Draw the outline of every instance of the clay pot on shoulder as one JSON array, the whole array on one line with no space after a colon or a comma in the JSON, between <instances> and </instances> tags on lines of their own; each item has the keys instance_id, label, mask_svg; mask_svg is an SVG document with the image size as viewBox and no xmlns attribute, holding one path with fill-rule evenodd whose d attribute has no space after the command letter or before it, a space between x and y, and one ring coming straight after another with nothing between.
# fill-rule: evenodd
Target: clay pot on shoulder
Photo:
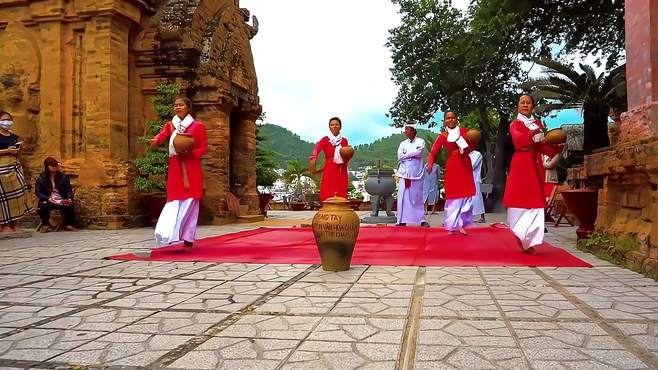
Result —
<instances>
[{"instance_id":1,"label":"clay pot on shoulder","mask_svg":"<svg viewBox=\"0 0 658 370\"><path fill-rule=\"evenodd\" d=\"M178 133L174 139L173 145L177 153L186 153L190 151L194 148L195 143L195 139L189 134L185 133Z\"/></svg>"},{"instance_id":2,"label":"clay pot on shoulder","mask_svg":"<svg viewBox=\"0 0 658 370\"><path fill-rule=\"evenodd\" d=\"M349 270L354 247L358 236L360 223L358 215L350 208L350 203L347 199L335 196L324 201L322 207L315 215L312 222L312 227L318 249L320 254L323 270L328 271L344 271Z\"/></svg>"}]
</instances>

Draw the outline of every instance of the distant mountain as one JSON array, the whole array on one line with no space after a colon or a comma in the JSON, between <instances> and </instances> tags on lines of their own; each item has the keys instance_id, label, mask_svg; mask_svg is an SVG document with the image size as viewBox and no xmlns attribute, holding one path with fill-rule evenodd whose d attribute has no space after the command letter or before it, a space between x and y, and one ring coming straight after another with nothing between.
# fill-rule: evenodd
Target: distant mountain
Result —
<instances>
[{"instance_id":1,"label":"distant mountain","mask_svg":"<svg viewBox=\"0 0 658 370\"><path fill-rule=\"evenodd\" d=\"M312 153L315 144L302 140L299 136L280 126L272 124L259 125L259 134L267 139L260 143L261 147L276 153L276 159L279 163L281 168L285 168L287 161L295 159L299 161L303 164L307 163L309 155ZM364 144L355 146L355 155L350 162L350 168L353 169L363 168L367 166L375 166L380 158L383 160L383 164L392 167L397 167L397 149L400 143L407 138L401 133L381 138L369 144ZM427 130L419 129L418 136L428 142L428 133L433 139L438 135ZM431 146L432 142L427 145Z\"/></svg>"},{"instance_id":2,"label":"distant mountain","mask_svg":"<svg viewBox=\"0 0 658 370\"><path fill-rule=\"evenodd\" d=\"M266 138L260 144L263 149L270 150L276 154L275 159L279 164L281 168L286 168L287 161L292 160L297 160L305 165L308 161L308 159L314 148L314 144L303 140L299 136L288 130L280 126L272 124L258 125L260 136Z\"/></svg>"},{"instance_id":3,"label":"distant mountain","mask_svg":"<svg viewBox=\"0 0 658 370\"><path fill-rule=\"evenodd\" d=\"M378 160L382 159L384 165L392 167L397 167L397 150L399 145L402 141L406 140L406 136L402 133L395 134L376 140L372 143L355 146L355 156L350 162L350 168L354 169L377 165ZM431 135L432 140L436 138L437 134L428 130L418 129L417 136L425 141L429 149L434 142L429 142L428 135Z\"/></svg>"}]
</instances>

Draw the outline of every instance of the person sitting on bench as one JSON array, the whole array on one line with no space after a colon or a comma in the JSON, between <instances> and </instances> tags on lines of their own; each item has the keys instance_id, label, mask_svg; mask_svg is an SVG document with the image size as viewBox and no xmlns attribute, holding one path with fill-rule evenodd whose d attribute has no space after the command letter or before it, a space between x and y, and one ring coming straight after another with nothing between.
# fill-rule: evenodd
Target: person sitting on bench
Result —
<instances>
[{"instance_id":1,"label":"person sitting on bench","mask_svg":"<svg viewBox=\"0 0 658 370\"><path fill-rule=\"evenodd\" d=\"M39 200L38 212L42 221L41 232L46 232L53 231L54 227L49 222L50 216L50 212L55 209L60 210L62 217L62 224L67 231L74 231L78 230L73 226L74 218L74 210L72 198L72 188L68 176L59 171L59 163L55 158L49 157L44 160L44 170L39 176L36 181L36 194Z\"/></svg>"}]
</instances>

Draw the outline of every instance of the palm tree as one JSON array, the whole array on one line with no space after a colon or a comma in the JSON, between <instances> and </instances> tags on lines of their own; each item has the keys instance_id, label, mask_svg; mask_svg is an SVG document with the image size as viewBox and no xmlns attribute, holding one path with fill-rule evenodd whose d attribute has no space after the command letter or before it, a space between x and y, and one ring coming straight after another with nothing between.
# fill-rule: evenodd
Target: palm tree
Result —
<instances>
[{"instance_id":1,"label":"palm tree","mask_svg":"<svg viewBox=\"0 0 658 370\"><path fill-rule=\"evenodd\" d=\"M293 196L295 200L300 201L304 201L305 189L305 184L302 184L302 177L306 176L310 178L310 174L305 167L299 161L295 160L291 160L287 162L287 167L283 175L284 180L288 187L293 186L294 192Z\"/></svg>"},{"instance_id":2,"label":"palm tree","mask_svg":"<svg viewBox=\"0 0 658 370\"><path fill-rule=\"evenodd\" d=\"M555 110L572 109L582 109L584 124L583 152L586 156L596 149L609 146L609 140L607 132L608 113L611 107L622 110L626 110L626 89L625 64L617 67L606 74L602 73L597 75L591 66L580 63L579 66L582 73L575 70L572 66L556 61L548 59L541 59L536 63L547 68L545 77L530 80L520 86L524 89L530 91L539 98L538 111L543 113Z\"/></svg>"}]
</instances>

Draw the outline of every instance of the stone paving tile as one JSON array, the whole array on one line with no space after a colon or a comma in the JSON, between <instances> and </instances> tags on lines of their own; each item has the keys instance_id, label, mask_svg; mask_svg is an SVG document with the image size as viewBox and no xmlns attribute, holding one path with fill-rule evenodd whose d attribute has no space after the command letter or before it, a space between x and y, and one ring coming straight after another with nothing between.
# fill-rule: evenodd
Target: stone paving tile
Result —
<instances>
[{"instance_id":1,"label":"stone paving tile","mask_svg":"<svg viewBox=\"0 0 658 370\"><path fill-rule=\"evenodd\" d=\"M104 248L82 251L78 251L74 253L67 254L67 257L73 258L86 259L90 259L95 260L102 259L116 255L121 255L135 252L135 248L130 248Z\"/></svg>"},{"instance_id":2,"label":"stone paving tile","mask_svg":"<svg viewBox=\"0 0 658 370\"><path fill-rule=\"evenodd\" d=\"M22 275L8 274L6 275L0 275L0 288L4 288L13 287L18 285L27 284L36 281L45 279L47 277L40 276L26 275Z\"/></svg>"},{"instance_id":3,"label":"stone paving tile","mask_svg":"<svg viewBox=\"0 0 658 370\"><path fill-rule=\"evenodd\" d=\"M550 268L542 267L540 269L561 285L566 287L571 286L593 286L602 287L606 286L610 287L627 285L625 282L614 277L606 274L604 268ZM630 285L637 285L631 281L630 281ZM640 279L636 278L638 285Z\"/></svg>"},{"instance_id":4,"label":"stone paving tile","mask_svg":"<svg viewBox=\"0 0 658 370\"><path fill-rule=\"evenodd\" d=\"M307 297L341 297L351 286L351 284L327 283L316 283L297 281L277 295L282 296Z\"/></svg>"},{"instance_id":5,"label":"stone paving tile","mask_svg":"<svg viewBox=\"0 0 658 370\"><path fill-rule=\"evenodd\" d=\"M122 327L118 332L154 334L165 333L169 335L199 335L203 333L210 327L216 324L227 317L229 314L215 313L191 312L176 311L174 312L160 312L144 318L128 326Z\"/></svg>"},{"instance_id":6,"label":"stone paving tile","mask_svg":"<svg viewBox=\"0 0 658 370\"><path fill-rule=\"evenodd\" d=\"M325 271L320 267L303 277L300 281L304 282L323 283L341 283L346 284L355 283L359 278L368 268L368 266L360 265L351 266L350 270L339 272Z\"/></svg>"},{"instance_id":7,"label":"stone paving tile","mask_svg":"<svg viewBox=\"0 0 658 370\"><path fill-rule=\"evenodd\" d=\"M80 312L69 315L41 325L39 328L52 329L61 329L112 332L150 315L152 315L157 311L125 309L99 308L91 308Z\"/></svg>"},{"instance_id":8,"label":"stone paving tile","mask_svg":"<svg viewBox=\"0 0 658 370\"><path fill-rule=\"evenodd\" d=\"M40 302L44 299L48 297L67 292L69 290L62 289L34 288L21 287L17 288L11 288L0 292L0 301L15 304L32 302L36 301Z\"/></svg>"},{"instance_id":9,"label":"stone paving tile","mask_svg":"<svg viewBox=\"0 0 658 370\"><path fill-rule=\"evenodd\" d=\"M418 338L418 344L460 347L461 346L508 348L516 348L517 345L506 325L503 321L493 320L453 320L431 319L422 319L420 323L420 332Z\"/></svg>"},{"instance_id":10,"label":"stone paving tile","mask_svg":"<svg viewBox=\"0 0 658 370\"><path fill-rule=\"evenodd\" d=\"M490 294L487 287L472 285L426 285L422 306L422 316L443 316L465 318L499 318L502 316Z\"/></svg>"},{"instance_id":11,"label":"stone paving tile","mask_svg":"<svg viewBox=\"0 0 658 370\"><path fill-rule=\"evenodd\" d=\"M53 359L54 362L66 362L87 365L112 365L135 366L146 366L153 362L163 355L190 339L190 336L123 333L110 333L82 346L68 351Z\"/></svg>"},{"instance_id":12,"label":"stone paving tile","mask_svg":"<svg viewBox=\"0 0 658 370\"><path fill-rule=\"evenodd\" d=\"M585 302L602 301L629 302L649 302L656 301L658 296L651 297L640 290L629 286L622 286L608 287L604 286L602 287L567 287L567 290L578 298Z\"/></svg>"},{"instance_id":13,"label":"stone paving tile","mask_svg":"<svg viewBox=\"0 0 658 370\"><path fill-rule=\"evenodd\" d=\"M181 277L181 279L202 280L233 280L245 274L260 268L265 265L259 264L227 263L221 263L223 264L214 265L209 267L205 270Z\"/></svg>"},{"instance_id":14,"label":"stone paving tile","mask_svg":"<svg viewBox=\"0 0 658 370\"><path fill-rule=\"evenodd\" d=\"M254 281L263 282L267 281L274 282L284 282L305 271L310 265L294 264L270 264L249 272L235 279L237 281Z\"/></svg>"},{"instance_id":15,"label":"stone paving tile","mask_svg":"<svg viewBox=\"0 0 658 370\"><path fill-rule=\"evenodd\" d=\"M100 291L123 292L130 292L156 284L163 280L157 279L151 279L147 278L143 279L133 279L113 278L105 279L98 283L80 288L82 290Z\"/></svg>"},{"instance_id":16,"label":"stone paving tile","mask_svg":"<svg viewBox=\"0 0 658 370\"><path fill-rule=\"evenodd\" d=\"M394 315L398 316L407 314L410 306L410 299L386 298L343 298L338 303L335 308L331 310L331 314L348 315L354 315L385 316Z\"/></svg>"},{"instance_id":17,"label":"stone paving tile","mask_svg":"<svg viewBox=\"0 0 658 370\"><path fill-rule=\"evenodd\" d=\"M45 281L38 282L25 285L26 288L44 288L68 290L81 289L108 281L111 279L103 278L73 277L67 276L62 276L49 279Z\"/></svg>"},{"instance_id":18,"label":"stone paving tile","mask_svg":"<svg viewBox=\"0 0 658 370\"><path fill-rule=\"evenodd\" d=\"M443 345L418 345L416 352L415 365L415 369L425 369L429 370L448 369L453 369L457 370L466 369L528 369L529 367L525 360L521 349L512 347L449 346Z\"/></svg>"},{"instance_id":19,"label":"stone paving tile","mask_svg":"<svg viewBox=\"0 0 658 370\"><path fill-rule=\"evenodd\" d=\"M506 318L544 318L559 319L587 318L587 316L552 287L524 286L492 286L491 289L495 299L505 314Z\"/></svg>"},{"instance_id":20,"label":"stone paving tile","mask_svg":"<svg viewBox=\"0 0 658 370\"><path fill-rule=\"evenodd\" d=\"M212 338L170 365L171 368L184 369L235 369L246 370L257 369L262 370L275 369L295 348L300 341L294 340L261 339L221 338Z\"/></svg>"},{"instance_id":21,"label":"stone paving tile","mask_svg":"<svg viewBox=\"0 0 658 370\"><path fill-rule=\"evenodd\" d=\"M658 321L658 300L643 302L618 302L610 300L598 300L594 301L589 301L586 303L605 319L637 319Z\"/></svg>"},{"instance_id":22,"label":"stone paving tile","mask_svg":"<svg viewBox=\"0 0 658 370\"><path fill-rule=\"evenodd\" d=\"M218 336L225 337L255 338L266 339L304 339L315 326L319 323L322 318L318 317L300 316L257 315L248 315L241 318L235 323L219 333Z\"/></svg>"},{"instance_id":23,"label":"stone paving tile","mask_svg":"<svg viewBox=\"0 0 658 370\"><path fill-rule=\"evenodd\" d=\"M400 349L400 344L363 343L353 342L336 342L314 341L305 341L301 345L284 364L281 368L286 370L301 369L395 369Z\"/></svg>"},{"instance_id":24,"label":"stone paving tile","mask_svg":"<svg viewBox=\"0 0 658 370\"><path fill-rule=\"evenodd\" d=\"M378 284L356 283L350 288L344 298L393 298L410 299L413 289L413 285L406 284L402 285L388 284Z\"/></svg>"},{"instance_id":25,"label":"stone paving tile","mask_svg":"<svg viewBox=\"0 0 658 370\"><path fill-rule=\"evenodd\" d=\"M208 263L190 262L185 263L163 262L126 261L119 265L100 268L78 274L85 276L99 276L123 278L149 278L160 279L171 278L178 275L186 273L190 273L195 270L209 265Z\"/></svg>"},{"instance_id":26,"label":"stone paving tile","mask_svg":"<svg viewBox=\"0 0 658 370\"><path fill-rule=\"evenodd\" d=\"M12 249L5 249L5 245L6 241L2 241L3 245L3 248L0 252L0 256L5 257L10 257L34 259L36 258L45 259L65 256L70 257L71 254L97 249L96 247L90 246L88 242L85 242L83 246L55 245L49 246L43 245L28 247L19 247Z\"/></svg>"},{"instance_id":27,"label":"stone paving tile","mask_svg":"<svg viewBox=\"0 0 658 370\"><path fill-rule=\"evenodd\" d=\"M405 319L363 318L339 317L325 317L316 328L312 331L307 340L350 342L384 343L397 344L402 343L402 336L406 321Z\"/></svg>"},{"instance_id":28,"label":"stone paving tile","mask_svg":"<svg viewBox=\"0 0 658 370\"><path fill-rule=\"evenodd\" d=\"M146 291L168 293L180 293L199 294L208 290L216 287L224 283L223 281L188 280L175 279L147 288Z\"/></svg>"},{"instance_id":29,"label":"stone paving tile","mask_svg":"<svg viewBox=\"0 0 658 370\"><path fill-rule=\"evenodd\" d=\"M117 269L117 266L113 266L121 263L120 261L100 260L72 259L68 258L46 258L2 267L3 273L34 275L42 276L57 275L67 275L91 269L96 269L104 267L111 269Z\"/></svg>"},{"instance_id":30,"label":"stone paving tile","mask_svg":"<svg viewBox=\"0 0 658 370\"><path fill-rule=\"evenodd\" d=\"M18 305L14 306L6 307L0 310L0 326L16 328L26 326L42 320L51 317L66 313L72 311L73 308L54 307L32 306L25 306Z\"/></svg>"},{"instance_id":31,"label":"stone paving tile","mask_svg":"<svg viewBox=\"0 0 658 370\"><path fill-rule=\"evenodd\" d=\"M29 302L52 306L68 306L72 307L87 306L100 303L110 299L116 298L125 293L119 292L83 290L71 290L43 298L41 298Z\"/></svg>"},{"instance_id":32,"label":"stone paving tile","mask_svg":"<svg viewBox=\"0 0 658 370\"><path fill-rule=\"evenodd\" d=\"M371 266L361 277L358 282L362 284L414 284L415 282L418 267L414 266Z\"/></svg>"},{"instance_id":33,"label":"stone paving tile","mask_svg":"<svg viewBox=\"0 0 658 370\"><path fill-rule=\"evenodd\" d=\"M257 308L254 312L263 313L276 313L288 315L321 314L325 314L329 312L339 299L335 297L295 297L275 296L264 304Z\"/></svg>"},{"instance_id":34,"label":"stone paving tile","mask_svg":"<svg viewBox=\"0 0 658 370\"><path fill-rule=\"evenodd\" d=\"M177 304L172 307L172 309L196 311L203 310L215 310L225 312L234 312L244 308L258 299L260 295L238 295L220 294L205 292Z\"/></svg>"},{"instance_id":35,"label":"stone paving tile","mask_svg":"<svg viewBox=\"0 0 658 370\"><path fill-rule=\"evenodd\" d=\"M649 351L653 352L658 358L658 324L654 323L639 323L635 324L627 323L612 324L620 329L624 334L630 336L646 347Z\"/></svg>"},{"instance_id":36,"label":"stone paving tile","mask_svg":"<svg viewBox=\"0 0 658 370\"><path fill-rule=\"evenodd\" d=\"M35 257L0 257L0 266L18 264L30 261L35 259Z\"/></svg>"},{"instance_id":37,"label":"stone paving tile","mask_svg":"<svg viewBox=\"0 0 658 370\"><path fill-rule=\"evenodd\" d=\"M519 338L520 344L529 361L535 366L545 368L552 365L564 365L570 362L579 362L581 366L592 368L613 368L632 369L647 368L644 364L631 353L627 351L616 341L595 324L591 323L526 322L525 322L513 320L512 325Z\"/></svg>"},{"instance_id":38,"label":"stone paving tile","mask_svg":"<svg viewBox=\"0 0 658 370\"><path fill-rule=\"evenodd\" d=\"M267 293L278 287L282 283L278 282L271 282L265 281L261 282L243 281L227 281L208 290L204 293L215 294L238 295L262 295Z\"/></svg>"},{"instance_id":39,"label":"stone paving tile","mask_svg":"<svg viewBox=\"0 0 658 370\"><path fill-rule=\"evenodd\" d=\"M479 269L487 284L490 285L510 285L515 286L519 285L542 286L546 286L549 284L529 267L482 267Z\"/></svg>"},{"instance_id":40,"label":"stone paving tile","mask_svg":"<svg viewBox=\"0 0 658 370\"><path fill-rule=\"evenodd\" d=\"M184 293L167 293L143 291L131 294L123 298L117 299L107 303L103 306L145 309L164 309L169 308L182 302L194 297L194 294Z\"/></svg>"},{"instance_id":41,"label":"stone paving tile","mask_svg":"<svg viewBox=\"0 0 658 370\"><path fill-rule=\"evenodd\" d=\"M485 285L476 267L426 267L425 282L427 284L440 284L444 285L448 284L469 285Z\"/></svg>"},{"instance_id":42,"label":"stone paving tile","mask_svg":"<svg viewBox=\"0 0 658 370\"><path fill-rule=\"evenodd\" d=\"M35 361L42 361L52 357L69 351L94 339L106 333L91 331L58 330L42 329L29 329L4 338L0 338L0 359L24 360Z\"/></svg>"}]
</instances>

